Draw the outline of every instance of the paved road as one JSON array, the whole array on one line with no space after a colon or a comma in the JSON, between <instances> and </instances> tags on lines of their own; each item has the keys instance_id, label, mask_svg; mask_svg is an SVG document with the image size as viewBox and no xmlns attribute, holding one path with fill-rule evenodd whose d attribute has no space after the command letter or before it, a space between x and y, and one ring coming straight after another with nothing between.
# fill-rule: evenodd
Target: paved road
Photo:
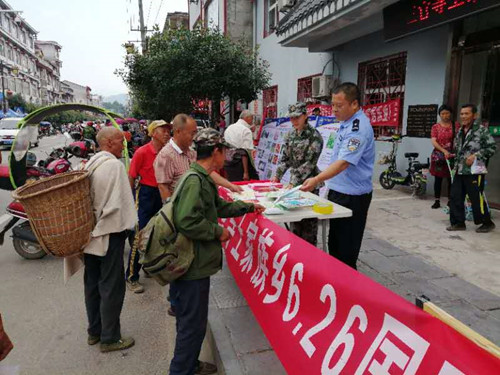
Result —
<instances>
[{"instance_id":1,"label":"paved road","mask_svg":"<svg viewBox=\"0 0 500 375\"><path fill-rule=\"evenodd\" d=\"M172 357L175 337L175 319L167 315L166 311L168 307L165 296L166 290L150 279L142 279L147 291L140 296L127 292L122 315L122 334L133 336L136 340L136 346L128 351L104 354L99 353L98 347L89 347L86 343L86 319L83 295L82 270L70 280L67 285L63 285L63 267L62 260L48 256L41 260L29 261L22 258L14 251L9 233L7 233L4 245L0 247L0 309L6 329L16 347L0 365L0 375L102 375L144 375L167 374L170 361ZM39 147L33 150L39 158L56 146L64 145L65 138L61 135L41 139ZM5 208L11 200L10 192L0 191L0 212L4 212ZM202 359L210 360L210 353L202 353ZM8 151L2 151L2 157L7 160Z\"/></svg>"}]
</instances>

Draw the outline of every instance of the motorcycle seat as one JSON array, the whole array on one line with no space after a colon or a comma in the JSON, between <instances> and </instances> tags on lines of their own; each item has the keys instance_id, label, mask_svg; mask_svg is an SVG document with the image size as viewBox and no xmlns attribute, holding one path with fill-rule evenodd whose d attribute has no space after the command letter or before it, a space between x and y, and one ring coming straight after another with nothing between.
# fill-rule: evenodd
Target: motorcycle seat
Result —
<instances>
[{"instance_id":1,"label":"motorcycle seat","mask_svg":"<svg viewBox=\"0 0 500 375\"><path fill-rule=\"evenodd\" d=\"M419 155L419 153L415 153L409 152L411 153L406 153L404 154L405 158L417 158Z\"/></svg>"},{"instance_id":2,"label":"motorcycle seat","mask_svg":"<svg viewBox=\"0 0 500 375\"><path fill-rule=\"evenodd\" d=\"M9 169L9 167L4 165L0 165L0 177L5 177L10 178Z\"/></svg>"}]
</instances>

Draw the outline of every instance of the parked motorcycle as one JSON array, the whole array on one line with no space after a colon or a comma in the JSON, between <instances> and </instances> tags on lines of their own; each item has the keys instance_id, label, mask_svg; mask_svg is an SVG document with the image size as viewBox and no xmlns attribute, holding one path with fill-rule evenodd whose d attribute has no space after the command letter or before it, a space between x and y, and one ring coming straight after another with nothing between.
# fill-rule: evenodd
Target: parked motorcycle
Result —
<instances>
[{"instance_id":1,"label":"parked motorcycle","mask_svg":"<svg viewBox=\"0 0 500 375\"><path fill-rule=\"evenodd\" d=\"M401 135L394 135L386 141L393 143L391 153L383 155L379 161L379 164L388 164L388 168L382 172L379 178L379 182L384 189L392 189L396 185L411 186L413 196L421 196L426 194L427 180L426 173L428 172L429 164L429 158L426 164L421 163L415 158L418 158L419 154L410 152L403 155L408 159L408 167L406 176L401 175L397 170L396 160L398 145L405 136Z\"/></svg>"},{"instance_id":2,"label":"parked motorcycle","mask_svg":"<svg viewBox=\"0 0 500 375\"><path fill-rule=\"evenodd\" d=\"M30 226L27 215L21 203L17 201L12 201L6 209L6 213L0 219L0 228L5 225L3 229L0 233L0 245L3 245L5 233L12 228L13 245L16 252L25 259L39 259L44 257L46 253L39 244L37 239ZM69 161L71 149L67 148L57 148L52 151L45 160L41 160L36 164L36 156L32 153L28 153L26 159L26 180L28 181L50 176L57 174L66 172L71 169L71 164ZM2 166L0 169L0 186L7 186L11 187L8 167ZM16 225L20 220L20 224Z\"/></svg>"},{"instance_id":3,"label":"parked motorcycle","mask_svg":"<svg viewBox=\"0 0 500 375\"><path fill-rule=\"evenodd\" d=\"M95 154L96 150L96 145L94 141L90 139L85 139L80 132L73 132L69 135L74 141L67 146L72 154L78 157L83 158L88 158L91 154Z\"/></svg>"}]
</instances>

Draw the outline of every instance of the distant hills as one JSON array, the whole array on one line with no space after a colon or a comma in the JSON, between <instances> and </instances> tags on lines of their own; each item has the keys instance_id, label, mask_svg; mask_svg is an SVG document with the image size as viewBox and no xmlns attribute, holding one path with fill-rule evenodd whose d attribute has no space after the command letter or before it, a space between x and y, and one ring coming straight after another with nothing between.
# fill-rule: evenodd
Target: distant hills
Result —
<instances>
[{"instance_id":1,"label":"distant hills","mask_svg":"<svg viewBox=\"0 0 500 375\"><path fill-rule=\"evenodd\" d=\"M112 103L115 101L116 101L124 106L126 106L128 102L129 98L129 95L124 93L125 94L118 94L114 95L106 96L103 98L103 102L107 102Z\"/></svg>"}]
</instances>

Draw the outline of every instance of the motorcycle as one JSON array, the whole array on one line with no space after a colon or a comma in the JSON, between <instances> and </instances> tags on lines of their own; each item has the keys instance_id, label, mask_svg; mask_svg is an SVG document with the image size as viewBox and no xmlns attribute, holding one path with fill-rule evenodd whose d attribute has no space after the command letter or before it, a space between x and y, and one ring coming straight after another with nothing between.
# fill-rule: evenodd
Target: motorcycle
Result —
<instances>
[{"instance_id":1,"label":"motorcycle","mask_svg":"<svg viewBox=\"0 0 500 375\"><path fill-rule=\"evenodd\" d=\"M90 139L85 139L80 132L72 132L68 135L75 141L66 146L71 150L71 154L81 158L88 158L91 154L95 154L96 150L96 145L94 141Z\"/></svg>"},{"instance_id":2,"label":"motorcycle","mask_svg":"<svg viewBox=\"0 0 500 375\"><path fill-rule=\"evenodd\" d=\"M22 257L30 260L43 258L46 254L39 244L37 239L29 223L27 215L21 203L17 201L13 201L6 207L6 213L0 219L0 227L5 226L0 233L0 245L3 245L5 233L12 228L13 245L16 252ZM31 181L61 173L71 170L71 164L69 161L71 148L57 148L52 151L45 160L41 160L36 164L36 156L32 153L28 153L26 159L26 181ZM0 186L4 187L8 183L10 187L10 177L8 167L2 166L0 169ZM22 221L19 225L15 225L21 220Z\"/></svg>"},{"instance_id":3,"label":"motorcycle","mask_svg":"<svg viewBox=\"0 0 500 375\"><path fill-rule=\"evenodd\" d=\"M410 186L412 191L412 196L421 196L425 195L427 186L427 179L426 174L430 165L428 159L426 164L421 163L416 159L420 155L417 153L410 152L403 154L408 160L408 167L406 176L401 175L397 170L396 160L398 145L405 136L396 134L386 141L391 142L392 144L392 151L388 154L382 155L379 161L379 164L388 164L387 169L382 172L379 178L380 185L385 189L390 190L396 185Z\"/></svg>"}]
</instances>

